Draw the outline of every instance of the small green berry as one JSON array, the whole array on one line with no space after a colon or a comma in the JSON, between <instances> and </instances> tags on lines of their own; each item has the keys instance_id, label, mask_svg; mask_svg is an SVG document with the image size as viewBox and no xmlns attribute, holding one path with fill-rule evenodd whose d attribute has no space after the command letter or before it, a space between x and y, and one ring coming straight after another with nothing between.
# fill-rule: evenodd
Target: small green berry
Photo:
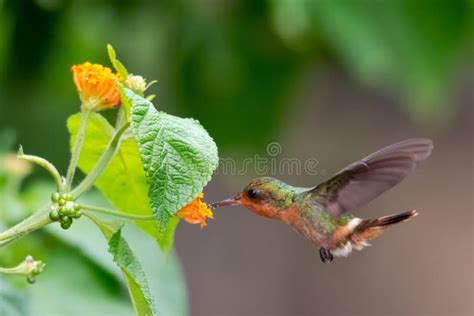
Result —
<instances>
[{"instance_id":1,"label":"small green berry","mask_svg":"<svg viewBox=\"0 0 474 316\"><path fill-rule=\"evenodd\" d=\"M70 228L72 224L72 222L61 222L60 224L62 229L66 230Z\"/></svg>"},{"instance_id":2,"label":"small green berry","mask_svg":"<svg viewBox=\"0 0 474 316\"><path fill-rule=\"evenodd\" d=\"M74 208L74 209L76 212L80 210L81 208L79 204L75 203Z\"/></svg>"},{"instance_id":3,"label":"small green berry","mask_svg":"<svg viewBox=\"0 0 474 316\"><path fill-rule=\"evenodd\" d=\"M49 211L49 216L52 221L58 221L60 218L60 214L57 209L56 209Z\"/></svg>"},{"instance_id":4,"label":"small green berry","mask_svg":"<svg viewBox=\"0 0 474 316\"><path fill-rule=\"evenodd\" d=\"M58 211L61 216L65 215L65 210L64 206L59 206Z\"/></svg>"},{"instance_id":5,"label":"small green berry","mask_svg":"<svg viewBox=\"0 0 474 316\"><path fill-rule=\"evenodd\" d=\"M73 217L71 216L75 214L75 211L73 207L66 205L63 211L65 216L66 215L71 217Z\"/></svg>"},{"instance_id":6,"label":"small green berry","mask_svg":"<svg viewBox=\"0 0 474 316\"><path fill-rule=\"evenodd\" d=\"M66 202L66 200L62 197L58 200L58 204L61 206L64 206Z\"/></svg>"},{"instance_id":7,"label":"small green berry","mask_svg":"<svg viewBox=\"0 0 474 316\"><path fill-rule=\"evenodd\" d=\"M60 194L58 192L54 192L53 194L52 192L51 198L52 202L56 202L54 203L58 202L59 198L60 198Z\"/></svg>"},{"instance_id":8,"label":"small green berry","mask_svg":"<svg viewBox=\"0 0 474 316\"><path fill-rule=\"evenodd\" d=\"M71 217L64 215L66 216L62 216L60 221L61 225L62 228L66 230L66 229L70 228L71 224L72 224L72 220Z\"/></svg>"},{"instance_id":9,"label":"small green berry","mask_svg":"<svg viewBox=\"0 0 474 316\"><path fill-rule=\"evenodd\" d=\"M33 284L37 281L36 280L35 276L31 276L33 275L27 277L27 281L29 284Z\"/></svg>"},{"instance_id":10,"label":"small green berry","mask_svg":"<svg viewBox=\"0 0 474 316\"><path fill-rule=\"evenodd\" d=\"M63 195L63 199L67 200L65 201L70 201L72 200L72 196L70 194L66 193L64 194Z\"/></svg>"},{"instance_id":11,"label":"small green berry","mask_svg":"<svg viewBox=\"0 0 474 316\"><path fill-rule=\"evenodd\" d=\"M82 212L79 210L80 211L76 211L74 215L72 216L74 219L78 219L82 216Z\"/></svg>"}]
</instances>

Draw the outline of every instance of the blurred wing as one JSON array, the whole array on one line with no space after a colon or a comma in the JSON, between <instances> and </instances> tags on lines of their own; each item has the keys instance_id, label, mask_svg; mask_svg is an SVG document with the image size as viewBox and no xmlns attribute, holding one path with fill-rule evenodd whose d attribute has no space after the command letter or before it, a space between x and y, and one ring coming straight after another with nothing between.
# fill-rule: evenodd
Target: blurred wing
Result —
<instances>
[{"instance_id":1,"label":"blurred wing","mask_svg":"<svg viewBox=\"0 0 474 316\"><path fill-rule=\"evenodd\" d=\"M433 148L433 144L431 140L427 139L410 139L389 146L378 151L361 160L354 163L339 172L332 178L325 182L320 184L311 190L316 200L326 206L326 210L335 218L360 206L370 201L382 193L396 185L414 169L416 162L426 159L430 154Z\"/></svg>"}]
</instances>

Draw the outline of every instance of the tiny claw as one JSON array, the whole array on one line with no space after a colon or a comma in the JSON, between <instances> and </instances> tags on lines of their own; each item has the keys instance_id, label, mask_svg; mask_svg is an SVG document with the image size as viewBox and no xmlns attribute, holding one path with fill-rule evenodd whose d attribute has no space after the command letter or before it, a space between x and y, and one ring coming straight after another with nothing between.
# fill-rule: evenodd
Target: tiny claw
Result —
<instances>
[{"instance_id":1,"label":"tiny claw","mask_svg":"<svg viewBox=\"0 0 474 316\"><path fill-rule=\"evenodd\" d=\"M19 145L19 148L17 152L17 156L23 156L24 154L23 148L22 145Z\"/></svg>"},{"instance_id":2,"label":"tiny claw","mask_svg":"<svg viewBox=\"0 0 474 316\"><path fill-rule=\"evenodd\" d=\"M333 261L333 256L331 252L327 249L323 248L320 248L319 250L321 261L326 264L327 263L329 263Z\"/></svg>"}]
</instances>

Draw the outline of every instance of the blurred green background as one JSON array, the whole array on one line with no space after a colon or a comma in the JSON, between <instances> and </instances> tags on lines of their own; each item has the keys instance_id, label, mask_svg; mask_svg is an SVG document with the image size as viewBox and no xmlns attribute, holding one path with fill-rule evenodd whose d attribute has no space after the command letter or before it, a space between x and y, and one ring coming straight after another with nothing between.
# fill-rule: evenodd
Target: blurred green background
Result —
<instances>
[{"instance_id":1,"label":"blurred green background","mask_svg":"<svg viewBox=\"0 0 474 316\"><path fill-rule=\"evenodd\" d=\"M145 265L159 306L163 304L163 314L326 314L437 313L466 314L472 311L472 282L462 276L472 273L472 247L472 233L473 37L473 1L464 0L359 0L295 0L241 1L234 0L130 1L0 0L0 129L17 136L12 145L22 144L27 152L46 157L64 171L68 161L68 137L65 126L66 117L78 111L79 103L71 78L69 66L86 61L108 64L105 44L111 43L130 72L159 81L149 92L157 95L155 105L169 113L197 118L217 141L221 156L239 160L255 153L263 153L269 141L281 142L285 155L298 158L318 157L322 172L318 177L279 175L285 180L298 185L313 185L357 158L403 138L422 136L435 139L435 153L417 179L376 205L384 211L425 206L428 210L424 224L402 228L387 237L385 247L404 247L395 251L401 255L420 248L426 264L414 273L407 258L389 257L382 241L367 252L326 267L321 266L315 249L282 225L256 218L242 210L222 211L204 232L183 223L177 231L177 252L182 261L188 285L187 295L178 263L165 263L159 253ZM133 313L117 271L108 262L104 244L96 244L87 227L76 227L69 232L49 231L32 235L0 254L0 265L14 264L32 252L48 264L38 283L24 291L14 290L25 281L0 276L1 292L17 297L25 315L84 315L129 314ZM36 170L23 187L35 192L0 206L18 205L18 213L8 218L17 219L35 203L49 187L42 182L46 173ZM207 189L209 199L220 199L238 191L253 175L216 176ZM129 234L141 254L158 252L146 237L131 230ZM448 263L440 259L443 244L464 259ZM363 290L353 288L362 280L346 271L365 270ZM429 286L423 297L412 298L419 283ZM387 279L381 266L400 272ZM380 291L378 279L395 286ZM350 303L337 301L337 297L355 296ZM97 194L89 198L102 200Z\"/></svg>"}]
</instances>

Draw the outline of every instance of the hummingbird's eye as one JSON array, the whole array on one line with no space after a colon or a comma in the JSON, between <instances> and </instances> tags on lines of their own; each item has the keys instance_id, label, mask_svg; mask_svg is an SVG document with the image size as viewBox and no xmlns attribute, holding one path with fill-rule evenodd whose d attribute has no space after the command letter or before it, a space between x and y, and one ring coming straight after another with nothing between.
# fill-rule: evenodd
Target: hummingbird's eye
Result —
<instances>
[{"instance_id":1,"label":"hummingbird's eye","mask_svg":"<svg viewBox=\"0 0 474 316\"><path fill-rule=\"evenodd\" d=\"M250 189L247 191L247 195L251 198L255 198L257 195L257 190L255 189Z\"/></svg>"}]
</instances>

